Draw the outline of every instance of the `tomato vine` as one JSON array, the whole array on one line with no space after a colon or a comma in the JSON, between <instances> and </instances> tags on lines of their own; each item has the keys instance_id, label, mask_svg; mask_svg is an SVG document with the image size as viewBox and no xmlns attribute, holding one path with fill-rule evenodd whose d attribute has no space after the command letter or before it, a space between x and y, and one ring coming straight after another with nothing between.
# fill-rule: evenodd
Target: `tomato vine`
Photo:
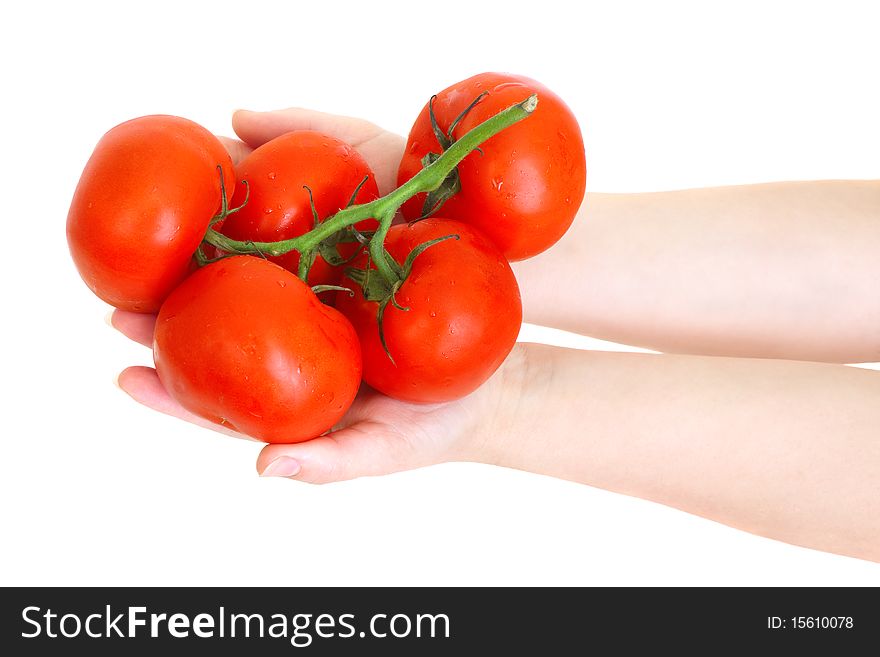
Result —
<instances>
[{"instance_id":1,"label":"tomato vine","mask_svg":"<svg viewBox=\"0 0 880 657\"><path fill-rule=\"evenodd\" d=\"M294 250L300 253L299 277L305 281L308 273L308 264L326 241L336 239L339 234L364 219L375 218L380 225L366 241L371 260L375 265L377 271L390 289L400 286L402 267L391 258L384 247L384 241L396 213L402 204L419 193L430 193L441 187L462 160L484 142L508 127L526 118L534 112L538 103L538 95L532 94L528 98L505 109L473 128L454 142L415 176L387 195L367 203L347 207L318 224L309 232L290 239L273 242L238 241L225 236L213 227L225 214L236 212L237 208L227 209L225 201L220 215L213 220L204 237L205 242L228 254L251 254L267 256L279 256Z\"/></svg>"}]
</instances>

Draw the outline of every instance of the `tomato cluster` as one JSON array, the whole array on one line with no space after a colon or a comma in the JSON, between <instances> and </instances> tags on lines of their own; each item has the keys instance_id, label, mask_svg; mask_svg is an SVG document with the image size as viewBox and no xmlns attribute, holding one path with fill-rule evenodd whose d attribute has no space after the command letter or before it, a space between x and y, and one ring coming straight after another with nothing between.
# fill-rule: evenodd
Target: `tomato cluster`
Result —
<instances>
[{"instance_id":1,"label":"tomato cluster","mask_svg":"<svg viewBox=\"0 0 880 657\"><path fill-rule=\"evenodd\" d=\"M72 257L84 281L101 299L122 310L158 314L152 351L158 375L171 396L193 413L267 442L300 442L323 434L343 418L363 382L398 400L422 403L447 402L473 392L497 370L514 345L523 318L519 290L509 262L544 252L565 233L583 199L586 173L582 138L574 115L555 94L529 78L486 73L461 82L434 96L417 118L399 168L398 190L380 199L372 170L346 142L306 129L287 133L261 146L234 167L220 141L194 122L171 116L143 116L111 129L99 142L82 175L68 214L67 233ZM391 225L398 208L407 221Z\"/></svg>"}]
</instances>

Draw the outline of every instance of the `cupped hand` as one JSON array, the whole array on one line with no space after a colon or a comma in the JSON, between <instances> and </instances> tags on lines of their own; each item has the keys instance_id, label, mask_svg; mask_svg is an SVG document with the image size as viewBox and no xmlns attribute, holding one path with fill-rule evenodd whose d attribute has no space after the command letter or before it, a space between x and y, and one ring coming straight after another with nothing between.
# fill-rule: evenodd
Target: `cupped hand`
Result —
<instances>
[{"instance_id":1,"label":"cupped hand","mask_svg":"<svg viewBox=\"0 0 880 657\"><path fill-rule=\"evenodd\" d=\"M503 396L500 392L503 375L499 372L479 390L463 399L445 404L418 405L393 400L364 385L344 419L326 435L304 443L266 445L257 459L257 469L262 475L288 477L314 483L321 483L389 473L452 460L485 460L488 453L487 440L494 432L489 425ZM239 162L253 149L281 134L295 129L312 129L340 138L358 150L375 172L380 193L385 194L395 187L397 168L405 141L401 137L360 119L342 117L310 110L293 108L272 112L237 111L233 118L234 130L241 140L222 138L234 161ZM130 367L121 373L118 380L120 387L138 402L158 411L222 433L245 437L188 411L169 396L152 367ZM111 323L126 336L146 346L151 346L156 317L115 310Z\"/></svg>"},{"instance_id":2,"label":"cupped hand","mask_svg":"<svg viewBox=\"0 0 880 657\"><path fill-rule=\"evenodd\" d=\"M351 408L341 422L328 434L305 443L265 445L257 460L257 469L262 475L289 477L313 483L324 483L371 475L380 475L448 461L482 461L488 457L487 437L494 435L490 420L503 396L500 391L503 375L499 372L479 390L460 400L442 404L421 405L395 401L363 385ZM126 368L118 378L119 386L136 401L152 409L225 434L247 438L224 427L189 412L168 395L153 368L137 366ZM115 310L112 317L112 325L130 338L147 346L151 346L155 316Z\"/></svg>"}]
</instances>

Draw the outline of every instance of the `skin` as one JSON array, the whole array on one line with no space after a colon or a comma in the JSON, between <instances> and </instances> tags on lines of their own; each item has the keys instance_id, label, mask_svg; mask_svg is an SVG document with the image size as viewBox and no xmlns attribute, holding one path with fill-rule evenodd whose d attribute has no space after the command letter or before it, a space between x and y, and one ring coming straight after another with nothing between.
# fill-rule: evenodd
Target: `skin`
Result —
<instances>
[{"instance_id":1,"label":"skin","mask_svg":"<svg viewBox=\"0 0 880 657\"><path fill-rule=\"evenodd\" d=\"M880 181L821 181L777 183L640 194L589 194L569 233L549 252L514 265L523 296L526 321L665 352L854 363L880 361L880 209ZM553 285L553 281L568 281L567 285ZM569 293L576 284L578 295Z\"/></svg>"},{"instance_id":2,"label":"skin","mask_svg":"<svg viewBox=\"0 0 880 657\"><path fill-rule=\"evenodd\" d=\"M793 183L636 195L589 194L571 231L550 252L514 266L523 295L525 320L667 351L750 357L744 358L590 352L521 343L488 382L469 396L448 404L420 405L395 402L363 386L349 413L330 435L296 445L267 445L256 464L260 473L319 483L387 473L448 461L479 461L554 476L660 502L757 534L817 549L880 562L880 448L876 427L880 425L880 373L813 361L870 361L878 358L880 259L867 256L880 244L880 182ZM244 142L226 141L233 158L285 131L303 126L341 136L361 152L376 172L381 194L390 189L404 140L363 121L291 108L269 113L237 112L232 125ZM140 403L198 424L206 424L173 403L150 368L136 367L121 373L118 384ZM133 339L149 345L153 326L152 317L117 311L112 324ZM579 296L570 295L573 281L579 283Z\"/></svg>"}]
</instances>

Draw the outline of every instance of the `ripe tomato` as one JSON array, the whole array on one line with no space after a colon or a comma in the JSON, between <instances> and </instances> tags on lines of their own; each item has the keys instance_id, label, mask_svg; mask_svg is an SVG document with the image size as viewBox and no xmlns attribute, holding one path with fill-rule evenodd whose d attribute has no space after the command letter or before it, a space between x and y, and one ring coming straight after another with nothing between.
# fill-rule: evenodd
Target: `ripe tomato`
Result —
<instances>
[{"instance_id":1,"label":"ripe tomato","mask_svg":"<svg viewBox=\"0 0 880 657\"><path fill-rule=\"evenodd\" d=\"M377 321L378 302L366 300L360 288L347 276L342 283L356 291L353 297L343 291L337 294L336 307L350 319L360 339L364 362L364 380L382 393L397 399L419 402L437 402L453 400L472 392L494 373L514 346L522 320L522 309L518 286L508 261L488 239L471 226L452 220L432 218L412 224L395 225L390 229L386 242L387 251L402 265L414 247L430 240L452 234L460 236L433 245L416 257L410 274L396 294L396 301L409 311L403 311L389 304L385 308L383 326L386 343L394 363L381 345ZM361 256L357 266L364 267L365 256Z\"/></svg>"},{"instance_id":2,"label":"ripe tomato","mask_svg":"<svg viewBox=\"0 0 880 657\"><path fill-rule=\"evenodd\" d=\"M171 396L191 412L266 442L293 443L317 437L340 420L351 404L360 384L361 356L357 336L348 321L339 312L321 303L304 282L272 262L251 256L235 256L217 261L196 271L169 296L159 312L154 337L153 355L159 378Z\"/></svg>"},{"instance_id":3,"label":"ripe tomato","mask_svg":"<svg viewBox=\"0 0 880 657\"><path fill-rule=\"evenodd\" d=\"M369 177L356 196L355 203L364 203L379 197L374 175L365 161L355 150L343 141L315 131L300 130L281 135L256 149L235 168L238 181L248 181L249 189L248 204L225 220L219 231L235 240L277 241L302 235L312 229L314 224L307 185L311 190L318 215L322 221L346 206L355 190L365 177ZM335 284L341 275L341 268L330 266L318 255L308 277L311 285ZM290 271L297 273L299 253L293 252L271 259ZM239 184L232 202L234 208L245 200L246 186ZM339 251L344 258L354 253L357 244L339 244ZM367 221L358 223L358 228L366 230L374 226L376 222Z\"/></svg>"},{"instance_id":4,"label":"ripe tomato","mask_svg":"<svg viewBox=\"0 0 880 657\"><path fill-rule=\"evenodd\" d=\"M148 313L156 312L165 298L189 272L192 256L202 239L212 216L219 210L221 202L220 175L216 167L222 166L227 193L231 193L234 185L232 162L222 144L206 129L191 121L174 116L144 116L116 126L103 136L85 167L73 197L67 220L67 238L73 260L84 281L103 300L120 309Z\"/></svg>"},{"instance_id":5,"label":"ripe tomato","mask_svg":"<svg viewBox=\"0 0 880 657\"><path fill-rule=\"evenodd\" d=\"M495 73L483 73L458 83L439 93L432 105L440 129L446 134L456 118L483 92L488 93L461 119L452 136L461 135L498 112L537 93L539 105L529 118L504 130L481 146L482 153L470 153L457 167L461 189L441 207L441 215L473 224L487 235L511 261L525 259L546 250L561 238L575 217L585 193L586 169L583 140L576 118L560 98L541 84L526 77ZM441 153L441 146L432 128L427 104L412 127L398 173L398 184L403 184L422 169L422 160L428 152ZM403 205L403 214L409 221L422 215L426 196L418 195Z\"/></svg>"}]
</instances>

